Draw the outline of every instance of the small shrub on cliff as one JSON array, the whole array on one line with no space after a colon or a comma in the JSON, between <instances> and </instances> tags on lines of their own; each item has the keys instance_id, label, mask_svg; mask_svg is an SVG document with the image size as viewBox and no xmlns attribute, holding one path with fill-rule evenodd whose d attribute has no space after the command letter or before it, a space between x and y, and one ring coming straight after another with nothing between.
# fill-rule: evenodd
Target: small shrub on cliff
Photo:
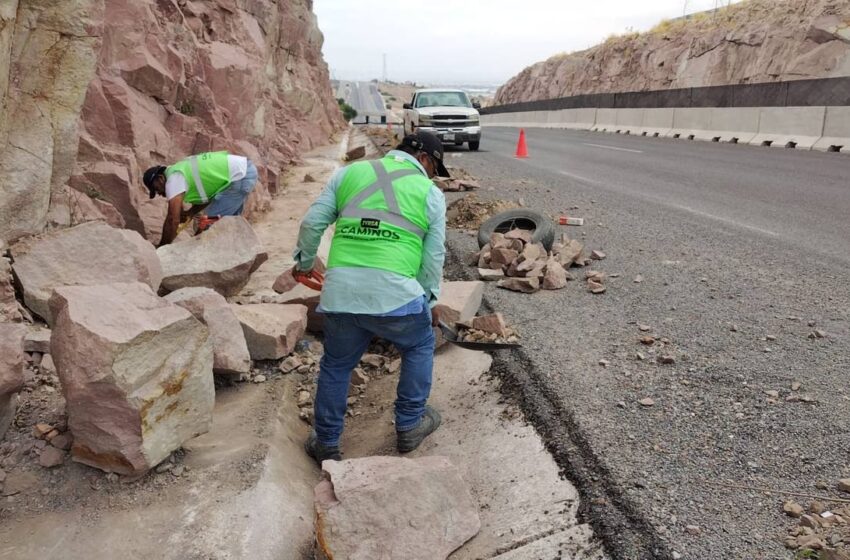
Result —
<instances>
[{"instance_id":1,"label":"small shrub on cliff","mask_svg":"<svg viewBox=\"0 0 850 560\"><path fill-rule=\"evenodd\" d=\"M338 98L337 100L341 111L342 111L343 115L346 120L351 120L355 118L358 114L356 110L348 104L342 98Z\"/></svg>"}]
</instances>

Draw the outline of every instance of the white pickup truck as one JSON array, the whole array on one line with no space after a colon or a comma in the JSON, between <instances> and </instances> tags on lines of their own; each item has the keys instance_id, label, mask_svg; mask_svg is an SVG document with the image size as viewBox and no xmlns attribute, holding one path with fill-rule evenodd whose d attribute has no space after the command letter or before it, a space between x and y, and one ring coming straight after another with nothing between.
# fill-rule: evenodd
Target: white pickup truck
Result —
<instances>
[{"instance_id":1,"label":"white pickup truck","mask_svg":"<svg viewBox=\"0 0 850 560\"><path fill-rule=\"evenodd\" d=\"M415 92L411 102L404 104L404 132L409 135L416 129L428 130L436 134L446 144L454 144L459 146L466 142L471 151L478 151L480 144L481 134L479 104L471 101L465 91L446 89L424 89Z\"/></svg>"}]
</instances>

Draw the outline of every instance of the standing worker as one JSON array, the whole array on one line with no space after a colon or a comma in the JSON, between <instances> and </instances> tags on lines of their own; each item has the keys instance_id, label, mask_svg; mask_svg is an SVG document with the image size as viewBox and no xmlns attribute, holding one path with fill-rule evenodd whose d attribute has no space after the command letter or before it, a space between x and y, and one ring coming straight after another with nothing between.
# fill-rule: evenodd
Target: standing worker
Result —
<instances>
[{"instance_id":1,"label":"standing worker","mask_svg":"<svg viewBox=\"0 0 850 560\"><path fill-rule=\"evenodd\" d=\"M233 216L241 215L246 199L255 186L258 177L256 167L247 157L229 154L224 151L202 153L189 157L170 166L155 166L148 169L143 176L143 182L148 189L151 200L157 195L166 197L168 201L168 209L164 224L160 246L171 243L177 235L180 222L204 209L208 217ZM183 202L193 205L192 209L183 213Z\"/></svg>"},{"instance_id":2,"label":"standing worker","mask_svg":"<svg viewBox=\"0 0 850 560\"><path fill-rule=\"evenodd\" d=\"M323 460L341 460L340 445L352 372L375 335L394 344L403 357L395 404L395 420L398 452L411 452L441 424L440 414L426 403L430 393L435 342L433 327L438 323L437 312L431 310L437 303L445 255L445 195L429 180L436 175L449 176L443 162L443 143L430 132L420 131L405 137L399 146L380 160L357 162L337 171L301 222L293 272L294 277L321 277L312 271L320 239L329 225L336 223L319 309L324 315L324 354L321 360L316 399L314 429L305 445L305 451L321 465Z\"/></svg>"}]
</instances>

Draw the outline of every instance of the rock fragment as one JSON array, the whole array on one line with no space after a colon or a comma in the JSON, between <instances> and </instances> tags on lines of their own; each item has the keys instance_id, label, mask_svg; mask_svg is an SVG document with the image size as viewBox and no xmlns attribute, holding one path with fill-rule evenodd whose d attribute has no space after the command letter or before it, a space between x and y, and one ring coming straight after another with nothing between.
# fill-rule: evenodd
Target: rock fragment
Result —
<instances>
[{"instance_id":1,"label":"rock fragment","mask_svg":"<svg viewBox=\"0 0 850 560\"><path fill-rule=\"evenodd\" d=\"M503 316L500 312L495 314L477 317L472 320L472 328L482 331L489 334L495 334L498 336L502 336L507 326Z\"/></svg>"},{"instance_id":2,"label":"rock fragment","mask_svg":"<svg viewBox=\"0 0 850 560\"><path fill-rule=\"evenodd\" d=\"M650 407L654 406L655 403L653 399L649 397L647 397L638 401L640 405L646 407Z\"/></svg>"},{"instance_id":3,"label":"rock fragment","mask_svg":"<svg viewBox=\"0 0 850 560\"><path fill-rule=\"evenodd\" d=\"M789 516L795 518L801 517L804 512L803 507L799 504L793 501L786 501L783 506L783 512Z\"/></svg>"},{"instance_id":4,"label":"rock fragment","mask_svg":"<svg viewBox=\"0 0 850 560\"><path fill-rule=\"evenodd\" d=\"M345 156L345 160L349 162L360 159L366 156L366 146L358 146L351 149L347 152Z\"/></svg>"},{"instance_id":5,"label":"rock fragment","mask_svg":"<svg viewBox=\"0 0 850 560\"><path fill-rule=\"evenodd\" d=\"M103 284L117 282L143 282L154 290L158 289L163 276L163 270L153 246L134 231L114 228L100 222L90 222L67 229L55 231L16 245L11 249L14 259L13 269L22 286L24 299L28 308L51 324L53 320L48 301L54 289L63 286Z\"/></svg>"},{"instance_id":6,"label":"rock fragment","mask_svg":"<svg viewBox=\"0 0 850 560\"><path fill-rule=\"evenodd\" d=\"M540 282L538 278L534 277L535 278L507 278L498 282L497 286L501 288L524 293L533 293L539 291L540 287Z\"/></svg>"},{"instance_id":7,"label":"rock fragment","mask_svg":"<svg viewBox=\"0 0 850 560\"><path fill-rule=\"evenodd\" d=\"M445 456L429 456L416 459L377 456L343 461L324 461L323 466L324 479L314 489L317 520L317 557L327 559L370 560L383 557L410 560L438 560L446 558L480 530L478 509L458 471Z\"/></svg>"},{"instance_id":8,"label":"rock fragment","mask_svg":"<svg viewBox=\"0 0 850 560\"><path fill-rule=\"evenodd\" d=\"M56 320L51 341L51 354L57 363L68 414L68 425L74 436L71 456L74 460L106 471L138 476L156 465L186 441L207 431L211 425L214 391L212 372L213 354L208 330L186 310L158 297L147 285L141 283L59 287L50 300L51 311Z\"/></svg>"},{"instance_id":9,"label":"rock fragment","mask_svg":"<svg viewBox=\"0 0 850 560\"><path fill-rule=\"evenodd\" d=\"M214 361L213 369L215 373L226 375L238 375L249 372L251 367L251 358L241 324L223 296L209 288L196 287L180 289L167 295L165 299L189 311L197 319L209 327L213 345Z\"/></svg>"},{"instance_id":10,"label":"rock fragment","mask_svg":"<svg viewBox=\"0 0 850 560\"><path fill-rule=\"evenodd\" d=\"M544 278L543 279L542 288L546 290L554 290L561 289L565 287L570 276L561 264L556 259L550 259L546 265Z\"/></svg>"},{"instance_id":11,"label":"rock fragment","mask_svg":"<svg viewBox=\"0 0 850 560\"><path fill-rule=\"evenodd\" d=\"M271 360L283 358L293 351L297 342L304 335L307 324L307 308L302 305L274 304L250 304L248 305L234 305L230 306L242 326L250 355L253 360Z\"/></svg>"},{"instance_id":12,"label":"rock fragment","mask_svg":"<svg viewBox=\"0 0 850 560\"><path fill-rule=\"evenodd\" d=\"M226 297L236 295L247 283L251 275L268 257L251 225L242 216L230 216L222 218L202 234L181 242L169 244L156 250L162 264L163 277L162 288L167 292L187 287L205 287L213 289Z\"/></svg>"},{"instance_id":13,"label":"rock fragment","mask_svg":"<svg viewBox=\"0 0 850 560\"><path fill-rule=\"evenodd\" d=\"M61 465L65 462L66 453L60 449L52 446L47 446L42 451L39 457L39 463L42 467L49 468L53 468Z\"/></svg>"},{"instance_id":14,"label":"rock fragment","mask_svg":"<svg viewBox=\"0 0 850 560\"><path fill-rule=\"evenodd\" d=\"M16 411L17 393L23 386L26 363L24 348L25 338L28 330L23 325L12 323L0 323L0 441L11 424Z\"/></svg>"}]
</instances>

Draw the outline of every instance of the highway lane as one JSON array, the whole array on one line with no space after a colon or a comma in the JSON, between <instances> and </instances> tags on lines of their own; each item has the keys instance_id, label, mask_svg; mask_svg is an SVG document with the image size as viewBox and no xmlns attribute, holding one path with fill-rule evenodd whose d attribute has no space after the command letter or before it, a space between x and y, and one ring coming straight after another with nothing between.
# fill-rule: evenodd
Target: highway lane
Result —
<instances>
[{"instance_id":1,"label":"highway lane","mask_svg":"<svg viewBox=\"0 0 850 560\"><path fill-rule=\"evenodd\" d=\"M376 84L371 82L353 81L341 81L337 90L337 96L342 98L358 112L358 117L364 117L368 115L370 120L379 119L387 113L381 96Z\"/></svg>"},{"instance_id":2,"label":"highway lane","mask_svg":"<svg viewBox=\"0 0 850 560\"><path fill-rule=\"evenodd\" d=\"M609 256L591 267L608 273L606 294L588 294L581 269L572 269L576 279L561 291L518 294L486 285L486 303L520 328L524 350L497 355L497 372L545 438L564 471L584 493L583 507L597 534L605 536L614 558L672 558L675 551L685 560L790 558L781 541L795 523L782 513L783 496L731 489L735 485L818 493L817 482L831 485L846 472L850 409L847 373L850 368L850 223L850 157L843 155L555 130L527 129L530 158L514 159L518 130L485 128L481 153L451 150L448 164L463 167L481 180L480 198L523 199L525 206L553 215L566 214L585 218L585 227L558 227L564 233ZM463 264L475 247L474 236L451 230L449 277L474 279L474 269ZM650 347L640 343L640 324L659 340ZM656 357L672 355L676 363L662 366ZM688 525L699 527L698 537L685 530ZM809 338L817 328L826 338ZM652 407L638 403L651 397Z\"/></svg>"},{"instance_id":3,"label":"highway lane","mask_svg":"<svg viewBox=\"0 0 850 560\"><path fill-rule=\"evenodd\" d=\"M834 258L850 260L850 158L842 154L796 151L783 149L727 145L690 141L528 128L526 132L531 156L526 165L563 173L567 177L599 189L652 202L676 211L716 222L718 227L743 229L753 233L777 237L788 243ZM514 151L518 133L516 129L489 129L485 130L486 147L492 152L510 156Z\"/></svg>"}]
</instances>

